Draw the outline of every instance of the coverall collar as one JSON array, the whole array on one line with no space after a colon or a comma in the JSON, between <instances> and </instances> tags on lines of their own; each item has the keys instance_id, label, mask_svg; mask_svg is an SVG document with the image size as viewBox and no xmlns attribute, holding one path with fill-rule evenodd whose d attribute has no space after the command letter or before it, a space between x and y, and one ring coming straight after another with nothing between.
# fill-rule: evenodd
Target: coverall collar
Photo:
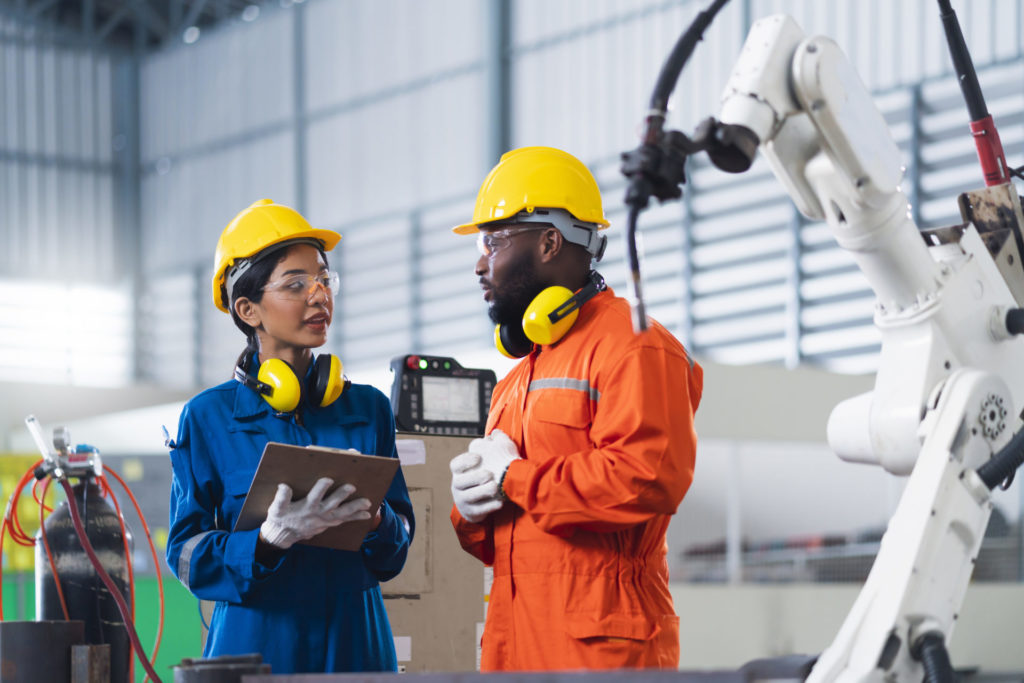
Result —
<instances>
[{"instance_id":1,"label":"coverall collar","mask_svg":"<svg viewBox=\"0 0 1024 683\"><path fill-rule=\"evenodd\" d=\"M236 382L235 395L232 418L245 420L261 416L270 411L270 407L258 392L244 385L240 382Z\"/></svg>"}]
</instances>

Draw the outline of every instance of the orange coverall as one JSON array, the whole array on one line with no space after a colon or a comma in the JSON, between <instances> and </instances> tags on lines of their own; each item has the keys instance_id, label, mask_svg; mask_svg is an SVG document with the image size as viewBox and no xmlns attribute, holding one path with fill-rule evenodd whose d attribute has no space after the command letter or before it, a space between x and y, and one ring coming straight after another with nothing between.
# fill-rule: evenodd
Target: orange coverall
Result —
<instances>
[{"instance_id":1,"label":"orange coverall","mask_svg":"<svg viewBox=\"0 0 1024 683\"><path fill-rule=\"evenodd\" d=\"M693 419L702 391L702 368L691 361L681 344L657 322L641 336L633 333L628 304L608 289L584 304L571 331L555 345L541 347L522 360L494 389L486 432L500 427L516 444L523 459L512 462L504 478L504 489L511 502L479 524L467 522L454 507L450 516L463 548L495 569L482 642L481 670L557 670L633 668L678 668L679 627L668 586L666 529L692 480L696 443Z\"/></svg>"}]
</instances>

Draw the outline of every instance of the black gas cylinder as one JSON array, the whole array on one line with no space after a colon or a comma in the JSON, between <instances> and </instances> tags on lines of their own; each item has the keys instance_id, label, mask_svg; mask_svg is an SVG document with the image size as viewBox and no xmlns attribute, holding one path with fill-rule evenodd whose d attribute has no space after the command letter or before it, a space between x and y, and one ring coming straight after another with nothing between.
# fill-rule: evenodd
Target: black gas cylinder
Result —
<instances>
[{"instance_id":1,"label":"black gas cylinder","mask_svg":"<svg viewBox=\"0 0 1024 683\"><path fill-rule=\"evenodd\" d=\"M100 577L82 546L75 530L66 500L60 504L44 523L47 543L58 575L70 618L84 622L86 644L110 644L110 659L111 683L130 683L131 645L124 622L114 599ZM131 597L128 585L128 567L120 521L114 509L101 495L100 488L90 478L71 487L88 538L98 558L131 609ZM64 615L54 580L52 567L39 533L35 547L36 620L62 620ZM131 546L131 536L128 532L129 550Z\"/></svg>"}]
</instances>

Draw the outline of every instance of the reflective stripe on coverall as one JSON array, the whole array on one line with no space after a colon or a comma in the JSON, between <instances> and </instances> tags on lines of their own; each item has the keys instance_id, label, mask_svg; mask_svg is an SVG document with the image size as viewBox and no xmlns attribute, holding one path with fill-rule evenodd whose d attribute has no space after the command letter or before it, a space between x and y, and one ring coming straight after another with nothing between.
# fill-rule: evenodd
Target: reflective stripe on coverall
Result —
<instances>
[{"instance_id":1,"label":"reflective stripe on coverall","mask_svg":"<svg viewBox=\"0 0 1024 683\"><path fill-rule=\"evenodd\" d=\"M468 523L453 507L451 517L464 549L495 569L482 644L482 670L553 670L640 667L677 668L679 655L678 624L668 587L666 528L692 481L696 443L693 419L702 391L702 369L691 361L680 343L656 322L641 336L633 333L628 304L608 289L584 305L567 337L524 358L495 388L486 432L500 427L516 443L523 460L511 463L503 487L511 502L479 524Z\"/></svg>"},{"instance_id":2,"label":"reflective stripe on coverall","mask_svg":"<svg viewBox=\"0 0 1024 683\"><path fill-rule=\"evenodd\" d=\"M401 469L397 473L386 496L380 526L366 537L358 553L297 544L282 553L272 566L254 559L258 530L231 532L267 441L305 445L316 444L355 449L362 453L396 457L393 417L388 400L376 388L353 383L338 400L324 408L303 406L301 425L291 415L279 417L256 392L232 380L201 393L187 403L181 415L177 443L171 454L173 469L167 561L174 574L198 598L216 602L203 656L260 652L278 673L396 670L397 665L392 636L378 582L397 576L405 561L415 520ZM409 520L409 532L398 515Z\"/></svg>"}]
</instances>

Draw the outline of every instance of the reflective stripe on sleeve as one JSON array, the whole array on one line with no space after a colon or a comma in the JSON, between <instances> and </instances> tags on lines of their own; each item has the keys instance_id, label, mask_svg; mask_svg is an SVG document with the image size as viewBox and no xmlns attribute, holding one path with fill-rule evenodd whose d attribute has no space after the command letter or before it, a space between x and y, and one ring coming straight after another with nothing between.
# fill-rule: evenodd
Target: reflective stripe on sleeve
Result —
<instances>
[{"instance_id":1,"label":"reflective stripe on sleeve","mask_svg":"<svg viewBox=\"0 0 1024 683\"><path fill-rule=\"evenodd\" d=\"M195 548L202 539L213 532L212 530L200 533L190 538L183 546L178 561L178 576L179 580L185 587L190 589L190 574L191 558Z\"/></svg>"},{"instance_id":2,"label":"reflective stripe on sleeve","mask_svg":"<svg viewBox=\"0 0 1024 683\"><path fill-rule=\"evenodd\" d=\"M581 391L587 393L592 401L598 401L600 397L600 391L590 387L589 380L569 378L547 378L530 381L528 391L548 389L567 389Z\"/></svg>"}]
</instances>

